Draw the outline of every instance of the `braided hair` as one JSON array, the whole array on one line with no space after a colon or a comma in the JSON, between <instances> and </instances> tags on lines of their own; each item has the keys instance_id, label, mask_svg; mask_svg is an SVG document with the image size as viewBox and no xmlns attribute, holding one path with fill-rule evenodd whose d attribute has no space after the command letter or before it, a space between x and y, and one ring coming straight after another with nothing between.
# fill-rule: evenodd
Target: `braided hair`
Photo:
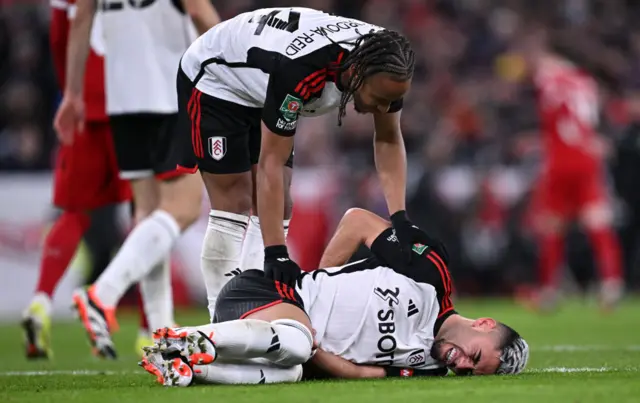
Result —
<instances>
[{"instance_id":1,"label":"braided hair","mask_svg":"<svg viewBox=\"0 0 640 403\"><path fill-rule=\"evenodd\" d=\"M402 81L410 80L413 74L415 59L415 55L407 38L397 32L389 30L381 30L362 35L353 43L354 48L338 68L340 74L353 66L354 70L347 83L341 97L339 108L338 125L342 124L342 119L346 114L346 105L352 98L356 90L361 86L365 79L379 73L387 73Z\"/></svg>"}]
</instances>

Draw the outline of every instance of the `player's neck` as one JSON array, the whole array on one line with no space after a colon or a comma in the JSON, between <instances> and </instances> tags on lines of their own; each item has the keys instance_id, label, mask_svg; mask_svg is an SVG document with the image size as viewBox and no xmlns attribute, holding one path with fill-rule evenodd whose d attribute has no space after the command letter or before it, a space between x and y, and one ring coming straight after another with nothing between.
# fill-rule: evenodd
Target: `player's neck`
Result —
<instances>
[{"instance_id":1,"label":"player's neck","mask_svg":"<svg viewBox=\"0 0 640 403\"><path fill-rule=\"evenodd\" d=\"M453 333L457 327L464 325L469 323L470 319L465 318L458 314L452 314L445 319L440 328L435 336L437 338L447 338L447 334Z\"/></svg>"}]
</instances>

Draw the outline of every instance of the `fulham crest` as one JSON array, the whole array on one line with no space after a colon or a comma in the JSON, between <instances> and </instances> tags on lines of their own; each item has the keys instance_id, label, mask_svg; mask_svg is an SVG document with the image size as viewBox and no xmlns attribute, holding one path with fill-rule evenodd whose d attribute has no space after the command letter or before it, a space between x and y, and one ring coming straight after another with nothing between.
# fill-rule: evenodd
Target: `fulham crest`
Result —
<instances>
[{"instance_id":1,"label":"fulham crest","mask_svg":"<svg viewBox=\"0 0 640 403\"><path fill-rule=\"evenodd\" d=\"M227 141L226 137L221 137L218 136L214 137L210 137L208 140L208 149L211 156L214 160L219 161L226 155L227 149Z\"/></svg>"}]
</instances>

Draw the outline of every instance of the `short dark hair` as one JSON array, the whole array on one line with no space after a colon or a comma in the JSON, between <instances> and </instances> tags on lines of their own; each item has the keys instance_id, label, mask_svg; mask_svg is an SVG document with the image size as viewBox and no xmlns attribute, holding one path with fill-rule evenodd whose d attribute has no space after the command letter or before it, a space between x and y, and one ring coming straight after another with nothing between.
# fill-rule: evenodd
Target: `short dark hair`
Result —
<instances>
[{"instance_id":1,"label":"short dark hair","mask_svg":"<svg viewBox=\"0 0 640 403\"><path fill-rule=\"evenodd\" d=\"M498 323L497 329L499 333L498 349L501 353L500 360L501 362L495 374L519 374L525 367L529 357L529 347L525 340L512 328L502 323Z\"/></svg>"},{"instance_id":2,"label":"short dark hair","mask_svg":"<svg viewBox=\"0 0 640 403\"><path fill-rule=\"evenodd\" d=\"M390 30L382 30L361 35L356 41L352 50L339 67L339 74L353 67L355 72L350 77L342 94L339 109L338 125L341 125L342 119L346 113L346 105L353 96L354 92L360 87L365 79L377 73L387 73L401 81L410 80L413 75L415 60L415 55L407 38L397 32Z\"/></svg>"}]
</instances>

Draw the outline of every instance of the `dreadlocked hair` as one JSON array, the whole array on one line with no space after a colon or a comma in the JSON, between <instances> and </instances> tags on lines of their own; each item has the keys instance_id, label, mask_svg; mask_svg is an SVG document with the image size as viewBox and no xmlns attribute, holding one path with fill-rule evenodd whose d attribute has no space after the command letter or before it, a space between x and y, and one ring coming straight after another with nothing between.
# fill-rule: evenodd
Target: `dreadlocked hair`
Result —
<instances>
[{"instance_id":1,"label":"dreadlocked hair","mask_svg":"<svg viewBox=\"0 0 640 403\"><path fill-rule=\"evenodd\" d=\"M339 108L338 125L342 124L342 119L346 114L346 105L352 98L356 90L361 86L365 79L379 73L386 73L401 81L411 80L413 74L415 61L415 55L407 38L397 32L390 30L382 30L361 35L353 44L354 48L338 68L339 74L353 67L353 73L350 77L342 94Z\"/></svg>"}]
</instances>

